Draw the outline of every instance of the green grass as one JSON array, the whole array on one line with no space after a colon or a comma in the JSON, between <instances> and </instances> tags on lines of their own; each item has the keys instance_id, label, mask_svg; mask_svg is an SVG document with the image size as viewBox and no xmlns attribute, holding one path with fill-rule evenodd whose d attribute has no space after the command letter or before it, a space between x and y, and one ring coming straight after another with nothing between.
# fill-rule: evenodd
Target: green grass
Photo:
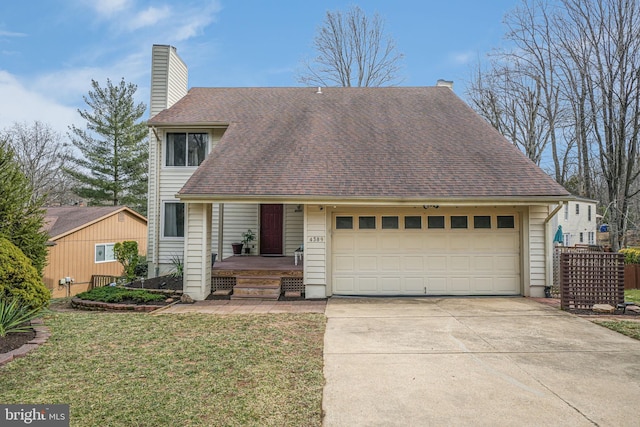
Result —
<instances>
[{"instance_id":1,"label":"green grass","mask_svg":"<svg viewBox=\"0 0 640 427\"><path fill-rule=\"evenodd\" d=\"M118 303L126 300L130 300L136 303L145 303L165 300L167 296L160 294L154 293L144 290L133 290L120 287L104 286L105 287L100 287L75 295L79 298L84 300L97 301L109 303Z\"/></svg>"},{"instance_id":2,"label":"green grass","mask_svg":"<svg viewBox=\"0 0 640 427\"><path fill-rule=\"evenodd\" d=\"M625 301L630 302L634 302L638 304L640 304L640 289L632 289L628 290L625 290Z\"/></svg>"},{"instance_id":3,"label":"green grass","mask_svg":"<svg viewBox=\"0 0 640 427\"><path fill-rule=\"evenodd\" d=\"M628 321L610 321L595 321L595 323L635 339L640 340L640 322Z\"/></svg>"},{"instance_id":4,"label":"green grass","mask_svg":"<svg viewBox=\"0 0 640 427\"><path fill-rule=\"evenodd\" d=\"M52 334L47 343L31 353L0 368L0 403L70 403L71 426L317 426L321 425L321 404L323 381L323 341L325 318L322 314L281 314L218 316L201 314L153 316L135 313L51 312L44 319Z\"/></svg>"}]
</instances>

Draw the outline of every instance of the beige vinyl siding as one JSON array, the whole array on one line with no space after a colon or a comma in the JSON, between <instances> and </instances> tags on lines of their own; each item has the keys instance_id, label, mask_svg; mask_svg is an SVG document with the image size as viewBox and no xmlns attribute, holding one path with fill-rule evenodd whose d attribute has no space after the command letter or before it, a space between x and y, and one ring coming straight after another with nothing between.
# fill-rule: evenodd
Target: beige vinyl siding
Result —
<instances>
[{"instance_id":1,"label":"beige vinyl siding","mask_svg":"<svg viewBox=\"0 0 640 427\"><path fill-rule=\"evenodd\" d=\"M185 205L185 233L188 233L185 237L184 278L184 292L195 299L201 300L206 298L210 292L211 278L211 256L210 229L212 221L212 215L211 204L207 203L190 203Z\"/></svg>"},{"instance_id":2,"label":"beige vinyl siding","mask_svg":"<svg viewBox=\"0 0 640 427\"><path fill-rule=\"evenodd\" d=\"M285 255L292 256L295 250L303 244L304 240L304 221L303 206L301 205L285 205L284 208L285 213L284 226L284 241ZM299 212L296 212L298 206L300 206Z\"/></svg>"},{"instance_id":3,"label":"beige vinyl siding","mask_svg":"<svg viewBox=\"0 0 640 427\"><path fill-rule=\"evenodd\" d=\"M170 107L187 94L188 80L188 71L186 66L177 54L175 47L164 45L154 45L152 49L152 65L151 88L150 117L154 116L163 110Z\"/></svg>"},{"instance_id":4,"label":"beige vinyl siding","mask_svg":"<svg viewBox=\"0 0 640 427\"><path fill-rule=\"evenodd\" d=\"M188 69L178 55L174 47L166 45L153 45L152 51L151 89L150 102L150 117L154 116L163 110L170 107L187 94L188 86ZM162 184L163 138L163 132L157 131L157 138L154 129L150 129L149 136L148 214L148 243L147 259L151 268L149 272L151 276L155 275L155 261L166 254L167 250L176 251L174 245L169 249L162 247L159 237L162 233L161 222L162 197L166 197L166 191L161 195L158 189ZM179 188L186 182L187 176L182 183ZM170 196L173 198L175 192ZM189 175L194 171L190 171Z\"/></svg>"},{"instance_id":5,"label":"beige vinyl siding","mask_svg":"<svg viewBox=\"0 0 640 427\"><path fill-rule=\"evenodd\" d=\"M87 227L56 240L54 246L48 247L47 265L44 270L44 283L51 290L54 298L66 296L66 288L58 284L60 279L67 277L73 278L75 283L71 285L71 295L87 290L92 275L109 275L120 276L123 272L123 266L118 261L95 263L95 244L110 244L130 240L138 242L138 249L140 254L145 254L147 249L147 227L145 221L127 212L120 212L108 217Z\"/></svg>"},{"instance_id":6,"label":"beige vinyl siding","mask_svg":"<svg viewBox=\"0 0 640 427\"><path fill-rule=\"evenodd\" d=\"M304 263L304 285L321 285L326 286L327 255L327 229L325 209L321 210L317 205L306 205L305 210L304 237L305 250Z\"/></svg>"},{"instance_id":7,"label":"beige vinyl siding","mask_svg":"<svg viewBox=\"0 0 640 427\"><path fill-rule=\"evenodd\" d=\"M529 246L530 288L546 286L546 269L545 246L545 225L544 221L549 213L547 206L530 206L529 211L528 232Z\"/></svg>"},{"instance_id":8,"label":"beige vinyl siding","mask_svg":"<svg viewBox=\"0 0 640 427\"><path fill-rule=\"evenodd\" d=\"M232 255L232 243L238 243L242 241L242 234L250 229L256 233L256 239L251 245L256 247L250 253L256 255L259 247L259 235L258 224L259 204L247 204L229 203L224 205L224 223L223 250L223 254L222 259ZM217 233L217 217L214 221L214 228Z\"/></svg>"}]
</instances>

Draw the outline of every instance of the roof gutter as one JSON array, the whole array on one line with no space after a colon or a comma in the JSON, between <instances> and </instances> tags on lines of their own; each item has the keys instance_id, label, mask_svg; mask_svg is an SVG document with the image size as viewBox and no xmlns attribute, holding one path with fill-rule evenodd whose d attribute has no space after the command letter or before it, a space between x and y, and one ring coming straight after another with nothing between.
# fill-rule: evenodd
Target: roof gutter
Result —
<instances>
[{"instance_id":1,"label":"roof gutter","mask_svg":"<svg viewBox=\"0 0 640 427\"><path fill-rule=\"evenodd\" d=\"M564 201L562 200L560 200L558 206L548 215L544 221L545 226L555 215L564 205Z\"/></svg>"},{"instance_id":2,"label":"roof gutter","mask_svg":"<svg viewBox=\"0 0 640 427\"><path fill-rule=\"evenodd\" d=\"M477 206L490 206L498 204L519 205L524 206L534 204L560 204L573 199L572 195L517 197L464 197L442 198L383 198L361 197L335 197L317 196L265 195L203 195L183 194L177 193L175 197L184 202L240 203L288 203L297 204L301 203L327 205L360 205L364 204L378 206L396 206L400 205L415 206L431 205L450 206L472 205Z\"/></svg>"}]
</instances>

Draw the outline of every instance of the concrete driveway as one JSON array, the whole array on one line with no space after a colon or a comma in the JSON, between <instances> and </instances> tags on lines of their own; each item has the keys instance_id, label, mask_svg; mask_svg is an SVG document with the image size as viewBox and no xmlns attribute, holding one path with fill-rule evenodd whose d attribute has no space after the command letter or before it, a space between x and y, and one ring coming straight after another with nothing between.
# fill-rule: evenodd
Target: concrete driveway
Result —
<instances>
[{"instance_id":1,"label":"concrete driveway","mask_svg":"<svg viewBox=\"0 0 640 427\"><path fill-rule=\"evenodd\" d=\"M445 426L449 425L524 426L640 426L640 342L594 324L589 321L524 298L407 298L393 299L333 298L328 301L324 356L326 385L323 391L324 426Z\"/></svg>"}]
</instances>

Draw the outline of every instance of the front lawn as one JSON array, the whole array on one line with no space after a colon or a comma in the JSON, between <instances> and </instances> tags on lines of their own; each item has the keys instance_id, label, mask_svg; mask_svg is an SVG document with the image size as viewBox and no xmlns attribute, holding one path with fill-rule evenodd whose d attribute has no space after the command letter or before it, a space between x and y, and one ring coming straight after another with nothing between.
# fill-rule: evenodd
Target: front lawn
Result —
<instances>
[{"instance_id":1,"label":"front lawn","mask_svg":"<svg viewBox=\"0 0 640 427\"><path fill-rule=\"evenodd\" d=\"M640 340L640 322L628 321L613 321L608 320L606 321L598 320L594 322L605 327L638 340Z\"/></svg>"},{"instance_id":2,"label":"front lawn","mask_svg":"<svg viewBox=\"0 0 640 427\"><path fill-rule=\"evenodd\" d=\"M135 313L53 312L44 318L52 334L47 343L23 358L14 360L0 369L0 403L71 403L71 426L211 426L215 425L306 426L321 425L321 404L323 381L323 341L325 318L322 314L280 314L217 316L200 314L153 316Z\"/></svg>"}]
</instances>

